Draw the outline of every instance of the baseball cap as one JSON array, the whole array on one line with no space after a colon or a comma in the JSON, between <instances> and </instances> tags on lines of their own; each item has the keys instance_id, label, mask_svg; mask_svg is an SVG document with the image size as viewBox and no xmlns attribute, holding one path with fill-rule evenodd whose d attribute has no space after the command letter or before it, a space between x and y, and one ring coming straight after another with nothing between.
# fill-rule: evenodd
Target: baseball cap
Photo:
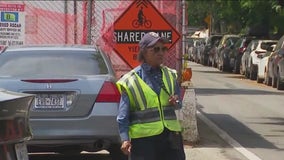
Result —
<instances>
[{"instance_id":1,"label":"baseball cap","mask_svg":"<svg viewBox=\"0 0 284 160\"><path fill-rule=\"evenodd\" d=\"M160 37L156 32L149 32L145 34L140 41L139 44L140 49L142 49L153 46L154 45L159 41L163 42L164 43L168 42L166 41L168 40L164 37Z\"/></svg>"}]
</instances>

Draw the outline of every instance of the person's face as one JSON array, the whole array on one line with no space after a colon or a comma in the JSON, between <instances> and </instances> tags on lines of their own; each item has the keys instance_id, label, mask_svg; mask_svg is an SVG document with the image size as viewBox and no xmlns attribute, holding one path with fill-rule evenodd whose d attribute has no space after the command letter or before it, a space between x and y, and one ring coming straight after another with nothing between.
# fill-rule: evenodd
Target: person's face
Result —
<instances>
[{"instance_id":1,"label":"person's face","mask_svg":"<svg viewBox=\"0 0 284 160\"><path fill-rule=\"evenodd\" d=\"M166 46L161 42L157 42L155 45L150 47L146 49L146 52L144 56L145 60L145 62L153 67L158 67L163 63L163 59L164 55L167 51L168 50Z\"/></svg>"}]
</instances>

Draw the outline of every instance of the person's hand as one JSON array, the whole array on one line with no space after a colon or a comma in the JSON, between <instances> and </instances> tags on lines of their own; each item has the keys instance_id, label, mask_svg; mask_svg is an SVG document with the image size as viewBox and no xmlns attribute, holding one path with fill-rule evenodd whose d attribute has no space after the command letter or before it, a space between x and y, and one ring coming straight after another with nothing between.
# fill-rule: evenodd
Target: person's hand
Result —
<instances>
[{"instance_id":1,"label":"person's hand","mask_svg":"<svg viewBox=\"0 0 284 160\"><path fill-rule=\"evenodd\" d=\"M129 155L130 154L131 146L131 142L129 141L123 141L121 147L122 152L126 155Z\"/></svg>"},{"instance_id":2,"label":"person's hand","mask_svg":"<svg viewBox=\"0 0 284 160\"><path fill-rule=\"evenodd\" d=\"M173 95L169 97L169 102L170 104L175 106L176 105L179 103L179 99L178 95Z\"/></svg>"}]
</instances>

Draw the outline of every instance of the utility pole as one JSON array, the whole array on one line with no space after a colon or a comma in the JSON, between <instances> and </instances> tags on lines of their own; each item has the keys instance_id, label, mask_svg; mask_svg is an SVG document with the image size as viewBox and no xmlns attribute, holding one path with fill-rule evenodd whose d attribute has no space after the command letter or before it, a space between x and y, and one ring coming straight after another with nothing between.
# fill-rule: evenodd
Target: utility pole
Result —
<instances>
[{"instance_id":1,"label":"utility pole","mask_svg":"<svg viewBox=\"0 0 284 160\"><path fill-rule=\"evenodd\" d=\"M74 12L74 44L77 44L77 29L78 31L77 26L77 0L73 0L74 6L73 10Z\"/></svg>"},{"instance_id":2,"label":"utility pole","mask_svg":"<svg viewBox=\"0 0 284 160\"><path fill-rule=\"evenodd\" d=\"M182 56L181 54L182 64L185 64L184 63L184 59L182 58L185 53L186 55L186 24L187 26L186 21L186 4L185 0L182 0ZM182 70L184 66L182 65Z\"/></svg>"}]
</instances>

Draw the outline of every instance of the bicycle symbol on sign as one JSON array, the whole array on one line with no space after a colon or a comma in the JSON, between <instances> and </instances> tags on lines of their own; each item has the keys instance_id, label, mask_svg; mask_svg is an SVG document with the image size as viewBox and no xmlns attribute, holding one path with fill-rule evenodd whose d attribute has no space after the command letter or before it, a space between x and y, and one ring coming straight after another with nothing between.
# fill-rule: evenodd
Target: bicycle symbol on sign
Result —
<instances>
[{"instance_id":1,"label":"bicycle symbol on sign","mask_svg":"<svg viewBox=\"0 0 284 160\"><path fill-rule=\"evenodd\" d=\"M132 21L132 25L135 29L136 28L143 26L147 28L150 28L152 26L152 22L151 21L146 19L146 17L143 12L143 7L141 7L138 13L137 17L138 18Z\"/></svg>"}]
</instances>

